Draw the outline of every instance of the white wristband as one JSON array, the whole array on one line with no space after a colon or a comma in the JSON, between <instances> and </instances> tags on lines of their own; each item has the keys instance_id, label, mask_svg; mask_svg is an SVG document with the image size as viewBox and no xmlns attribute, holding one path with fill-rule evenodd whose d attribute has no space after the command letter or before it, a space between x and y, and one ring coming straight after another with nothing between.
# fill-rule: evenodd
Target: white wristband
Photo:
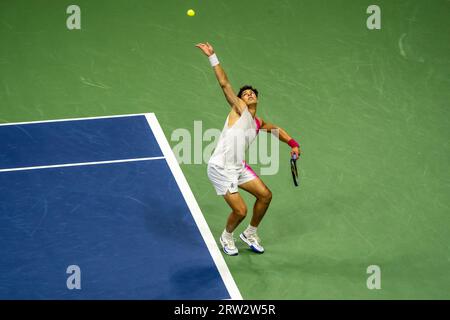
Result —
<instances>
[{"instance_id":1,"label":"white wristband","mask_svg":"<svg viewBox=\"0 0 450 320\"><path fill-rule=\"evenodd\" d=\"M215 53L207 58L209 59L209 60L212 67L213 67L219 64L219 61Z\"/></svg>"}]
</instances>

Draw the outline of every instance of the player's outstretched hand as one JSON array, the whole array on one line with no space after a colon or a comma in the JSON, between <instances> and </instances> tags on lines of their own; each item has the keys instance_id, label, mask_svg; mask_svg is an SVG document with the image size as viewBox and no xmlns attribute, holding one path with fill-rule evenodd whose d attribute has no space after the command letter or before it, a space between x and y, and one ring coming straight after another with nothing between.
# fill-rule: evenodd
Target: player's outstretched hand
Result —
<instances>
[{"instance_id":1,"label":"player's outstretched hand","mask_svg":"<svg viewBox=\"0 0 450 320\"><path fill-rule=\"evenodd\" d=\"M301 151L299 147L295 147L291 149L291 158L294 154L296 155L296 159L298 159L301 153Z\"/></svg>"},{"instance_id":2,"label":"player's outstretched hand","mask_svg":"<svg viewBox=\"0 0 450 320\"><path fill-rule=\"evenodd\" d=\"M201 49L205 55L209 57L210 56L214 54L214 50L212 46L207 42L205 43L207 44L203 43L199 43L195 46Z\"/></svg>"}]
</instances>

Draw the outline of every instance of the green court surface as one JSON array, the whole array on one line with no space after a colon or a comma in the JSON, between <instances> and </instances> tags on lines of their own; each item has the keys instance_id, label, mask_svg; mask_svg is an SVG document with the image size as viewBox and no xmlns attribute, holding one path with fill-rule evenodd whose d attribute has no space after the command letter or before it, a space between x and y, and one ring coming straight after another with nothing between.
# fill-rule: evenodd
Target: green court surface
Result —
<instances>
[{"instance_id":1,"label":"green court surface","mask_svg":"<svg viewBox=\"0 0 450 320\"><path fill-rule=\"evenodd\" d=\"M281 145L279 173L261 177L274 194L272 203L259 229L267 253L257 255L250 252L239 242L240 255L225 258L244 299L450 299L450 104L450 25L448 17L450 2L443 0L375 1L325 0L127 1L30 1L18 0L0 2L0 122L13 122L151 112L155 113L168 139L176 128L186 128L193 134L195 121L202 121L203 129L222 128L229 109L206 57L193 45L207 41L212 44L234 88L250 83L260 90L259 116L282 127L301 143L305 155L300 161L301 187L294 188L289 169L289 146ZM216 196L203 164L181 164L185 175L214 236L218 239L230 210L222 198ZM66 7L76 3L81 9L81 30L68 30ZM366 7L376 3L381 9L381 30L368 30ZM370 264L381 267L381 289L369 290L366 284ZM235 238L249 223L248 217L236 230ZM194 18L185 15L189 7L196 11ZM245 195L251 215L252 198Z\"/></svg>"}]
</instances>

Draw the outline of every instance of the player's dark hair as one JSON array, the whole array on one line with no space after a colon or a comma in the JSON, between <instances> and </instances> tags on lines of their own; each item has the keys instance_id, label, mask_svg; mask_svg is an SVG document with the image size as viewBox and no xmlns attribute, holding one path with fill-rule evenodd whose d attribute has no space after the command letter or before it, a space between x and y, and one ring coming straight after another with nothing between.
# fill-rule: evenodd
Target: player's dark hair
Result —
<instances>
[{"instance_id":1,"label":"player's dark hair","mask_svg":"<svg viewBox=\"0 0 450 320\"><path fill-rule=\"evenodd\" d=\"M242 95L242 94L244 91L249 89L253 91L258 98L258 91L255 87L254 89L251 85L245 85L241 87L237 95L240 99Z\"/></svg>"}]
</instances>

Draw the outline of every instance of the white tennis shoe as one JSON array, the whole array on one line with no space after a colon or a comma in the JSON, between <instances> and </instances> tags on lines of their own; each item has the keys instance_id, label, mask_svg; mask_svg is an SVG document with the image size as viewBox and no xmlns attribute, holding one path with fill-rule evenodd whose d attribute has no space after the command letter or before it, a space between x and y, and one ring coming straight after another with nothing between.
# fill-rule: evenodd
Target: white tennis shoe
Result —
<instances>
[{"instance_id":1,"label":"white tennis shoe","mask_svg":"<svg viewBox=\"0 0 450 320\"><path fill-rule=\"evenodd\" d=\"M258 237L256 233L255 234L245 235L244 231L243 233L240 234L240 236L241 240L245 242L254 252L259 253L264 253L264 249L261 245L260 243L261 241L259 237Z\"/></svg>"},{"instance_id":2,"label":"white tennis shoe","mask_svg":"<svg viewBox=\"0 0 450 320\"><path fill-rule=\"evenodd\" d=\"M238 250L235 245L234 239L229 240L225 239L221 236L220 238L220 242L223 248L224 253L231 256L238 255Z\"/></svg>"}]
</instances>

